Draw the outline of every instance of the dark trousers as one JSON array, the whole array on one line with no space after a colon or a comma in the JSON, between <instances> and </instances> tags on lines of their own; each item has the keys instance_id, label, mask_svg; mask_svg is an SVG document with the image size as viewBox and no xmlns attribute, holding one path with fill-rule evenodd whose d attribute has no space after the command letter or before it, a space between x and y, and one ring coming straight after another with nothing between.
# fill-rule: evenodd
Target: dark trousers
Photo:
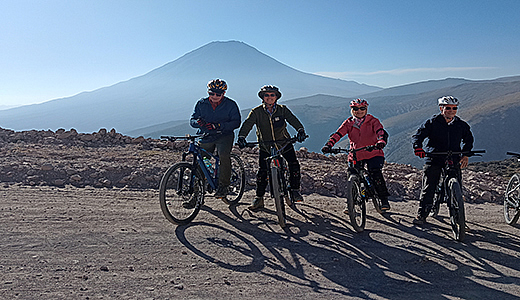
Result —
<instances>
[{"instance_id":1,"label":"dark trousers","mask_svg":"<svg viewBox=\"0 0 520 300\"><path fill-rule=\"evenodd\" d=\"M282 155L288 163L289 173L289 184L291 190L299 190L300 188L301 175L300 170L300 165L297 159L295 151L293 145L288 145L283 151ZM257 185L256 196L264 196L266 188L268 184L267 175L268 177L268 169L269 167L265 159L272 155L266 151L260 150L259 153L259 169L257 175Z\"/></svg>"},{"instance_id":2,"label":"dark trousers","mask_svg":"<svg viewBox=\"0 0 520 300\"><path fill-rule=\"evenodd\" d=\"M366 163L368 171L373 182L372 183L376 191L380 198L386 200L390 194L389 193L382 173L382 169L384 165L385 158L382 156L378 156L365 160L360 161L356 164L356 168L362 168Z\"/></svg>"},{"instance_id":3,"label":"dark trousers","mask_svg":"<svg viewBox=\"0 0 520 300\"><path fill-rule=\"evenodd\" d=\"M231 169L231 161L230 156L233 145L234 135L232 134L223 136L212 142L205 143L201 143L200 146L208 152L212 153L216 150L218 154L220 162L219 165L219 187L227 187L230 185Z\"/></svg>"},{"instance_id":4,"label":"dark trousers","mask_svg":"<svg viewBox=\"0 0 520 300\"><path fill-rule=\"evenodd\" d=\"M419 204L418 215L422 217L427 217L431 210L433 205L433 200L435 193L437 187L439 182L443 166L444 165L430 164L425 164L423 168L422 189L420 195ZM459 182L462 184L461 180L462 178L459 168L458 172Z\"/></svg>"}]
</instances>

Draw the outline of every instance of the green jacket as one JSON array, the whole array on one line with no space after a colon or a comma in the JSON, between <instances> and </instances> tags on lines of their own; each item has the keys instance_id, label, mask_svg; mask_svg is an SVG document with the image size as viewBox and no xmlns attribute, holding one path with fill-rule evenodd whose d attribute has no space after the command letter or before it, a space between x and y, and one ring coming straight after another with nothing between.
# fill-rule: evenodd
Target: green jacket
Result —
<instances>
[{"instance_id":1,"label":"green jacket","mask_svg":"<svg viewBox=\"0 0 520 300\"><path fill-rule=\"evenodd\" d=\"M275 109L272 115L268 113L264 103L252 109L245 121L242 124L238 136L247 137L253 126L256 125L256 130L257 140L260 142L286 139L291 138L287 130L287 122L297 130L304 128L302 124L296 116L284 105L276 104ZM266 152L270 152L270 145L266 144L260 144L260 148ZM285 143L280 143L276 145L278 148L282 147Z\"/></svg>"}]
</instances>

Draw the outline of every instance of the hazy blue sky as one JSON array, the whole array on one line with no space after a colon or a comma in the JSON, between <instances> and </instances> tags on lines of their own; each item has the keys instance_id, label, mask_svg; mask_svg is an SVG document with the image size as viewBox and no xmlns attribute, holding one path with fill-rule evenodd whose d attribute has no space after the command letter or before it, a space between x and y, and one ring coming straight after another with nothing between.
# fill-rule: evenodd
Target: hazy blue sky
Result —
<instances>
[{"instance_id":1,"label":"hazy blue sky","mask_svg":"<svg viewBox=\"0 0 520 300\"><path fill-rule=\"evenodd\" d=\"M426 80L459 77L470 79L487 79L520 74L520 1L437 0L427 1L355 0L331 1L323 0L277 1L135 0L0 0L0 105L29 104L64 97L114 84L143 74L178 58L184 54L212 41L223 40L239 40L298 70L384 87L388 87Z\"/></svg>"}]
</instances>

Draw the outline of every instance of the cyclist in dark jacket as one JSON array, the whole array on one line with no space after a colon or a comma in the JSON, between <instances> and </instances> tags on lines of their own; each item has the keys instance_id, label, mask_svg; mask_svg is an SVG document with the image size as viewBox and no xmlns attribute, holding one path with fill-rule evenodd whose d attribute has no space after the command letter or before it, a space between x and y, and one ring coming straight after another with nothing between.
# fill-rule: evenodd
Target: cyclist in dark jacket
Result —
<instances>
[{"instance_id":1,"label":"cyclist in dark jacket","mask_svg":"<svg viewBox=\"0 0 520 300\"><path fill-rule=\"evenodd\" d=\"M232 149L234 138L234 130L240 126L241 118L238 106L235 101L225 96L227 85L225 81L218 79L214 79L207 84L209 97L200 99L196 104L190 120L190 126L197 128L200 135L204 133L209 134L201 140L201 147L212 153L216 149L220 158L219 175L219 187L214 196L220 198L226 203L228 203L226 198L231 175L231 163L230 154ZM192 205L187 205L188 209Z\"/></svg>"},{"instance_id":2,"label":"cyclist in dark jacket","mask_svg":"<svg viewBox=\"0 0 520 300\"><path fill-rule=\"evenodd\" d=\"M289 139L290 136L287 130L287 122L298 131L297 137L299 142L303 142L306 138L306 134L303 125L293 113L284 105L277 104L277 100L282 97L278 87L267 85L262 87L258 94L263 103L257 107L253 108L239 130L237 143L241 149L246 146L246 138L253 126L256 126L256 131L258 142ZM257 174L257 183L256 196L252 204L249 208L253 210L264 208L264 201L263 197L267 186L268 167L265 159L270 156L270 145L260 144L259 161L259 170ZM304 200L299 192L301 179L300 168L293 145L289 144L284 150L282 154L287 161L289 169L289 179L291 197L296 203ZM276 145L278 150L285 145L281 143Z\"/></svg>"},{"instance_id":3,"label":"cyclist in dark jacket","mask_svg":"<svg viewBox=\"0 0 520 300\"><path fill-rule=\"evenodd\" d=\"M417 131L412 137L412 141L415 155L421 158L425 158L425 150L423 150L423 141L428 138L426 149L429 152L441 152L452 151L456 152L465 151L470 151L473 147L474 139L469 125L458 117L456 115L459 103L457 99L451 96L445 96L438 99L440 114L434 116L426 121ZM422 225L426 222L426 218L430 212L433 204L434 193L440 178L441 170L445 163L446 157L441 156L427 157L423 170L422 190L420 196L420 203L417 216L414 220L414 224ZM460 159L460 167L465 168L468 164L468 157L463 155Z\"/></svg>"}]
</instances>

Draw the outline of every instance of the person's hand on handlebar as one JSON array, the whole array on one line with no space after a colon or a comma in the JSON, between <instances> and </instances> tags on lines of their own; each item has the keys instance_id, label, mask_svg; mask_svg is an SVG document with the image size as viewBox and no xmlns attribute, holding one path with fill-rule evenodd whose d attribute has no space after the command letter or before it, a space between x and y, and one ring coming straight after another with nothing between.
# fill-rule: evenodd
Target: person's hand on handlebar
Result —
<instances>
[{"instance_id":1,"label":"person's hand on handlebar","mask_svg":"<svg viewBox=\"0 0 520 300\"><path fill-rule=\"evenodd\" d=\"M326 143L324 147L323 146L321 150L322 152L323 153L332 153L332 146L329 142L327 143Z\"/></svg>"},{"instance_id":2,"label":"person's hand on handlebar","mask_svg":"<svg viewBox=\"0 0 520 300\"><path fill-rule=\"evenodd\" d=\"M426 155L425 151L421 148L418 148L414 149L414 154L420 158L424 158Z\"/></svg>"},{"instance_id":3,"label":"person's hand on handlebar","mask_svg":"<svg viewBox=\"0 0 520 300\"><path fill-rule=\"evenodd\" d=\"M304 128L300 128L297 133L297 141L301 143L302 142L307 138L307 136L305 132Z\"/></svg>"}]
</instances>

